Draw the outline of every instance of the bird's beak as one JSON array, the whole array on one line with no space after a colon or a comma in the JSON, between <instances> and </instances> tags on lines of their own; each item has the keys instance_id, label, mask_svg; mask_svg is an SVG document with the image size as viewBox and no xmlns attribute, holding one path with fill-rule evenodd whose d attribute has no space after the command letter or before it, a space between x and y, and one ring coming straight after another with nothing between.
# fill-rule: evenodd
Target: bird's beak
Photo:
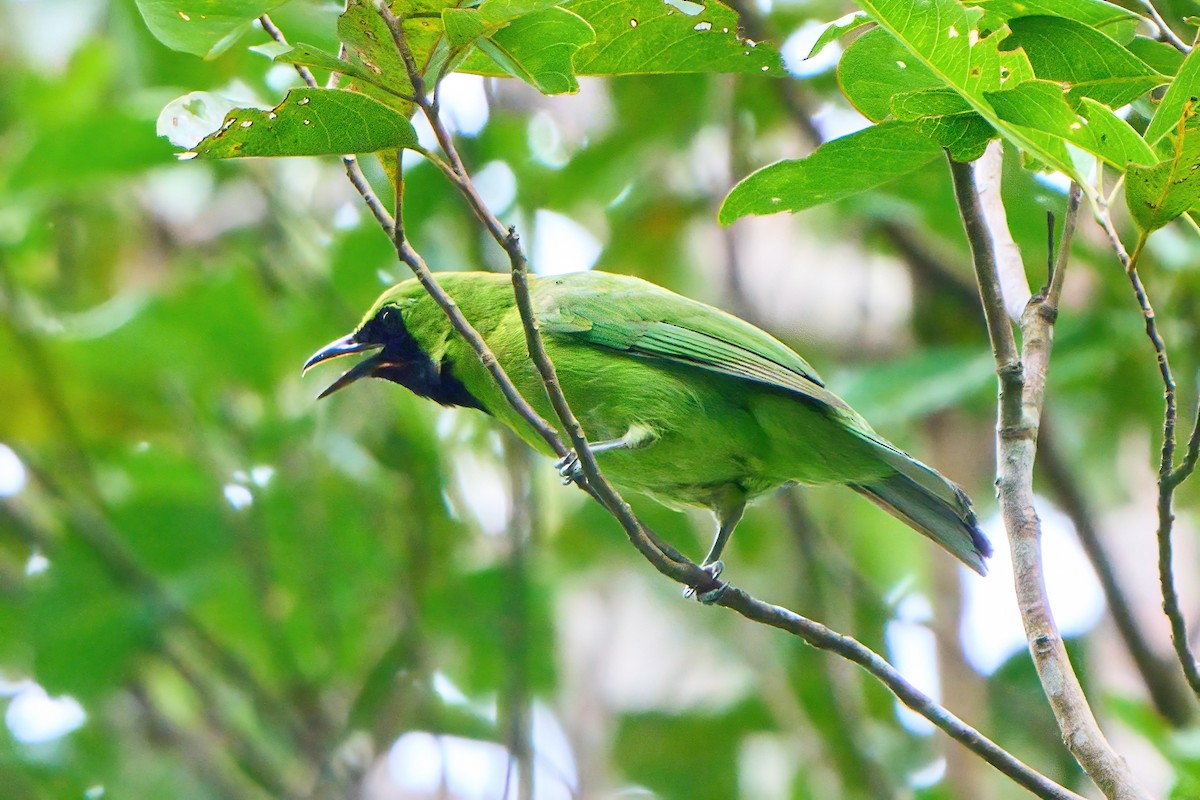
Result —
<instances>
[{"instance_id":1,"label":"bird's beak","mask_svg":"<svg viewBox=\"0 0 1200 800\"><path fill-rule=\"evenodd\" d=\"M382 348L383 343L361 342L355 339L353 333L332 342L312 355L304 364L302 374L317 364L335 358L355 353ZM383 353L379 352L363 360L342 375L317 397L321 399L339 390L364 377L370 377L383 362Z\"/></svg>"}]
</instances>

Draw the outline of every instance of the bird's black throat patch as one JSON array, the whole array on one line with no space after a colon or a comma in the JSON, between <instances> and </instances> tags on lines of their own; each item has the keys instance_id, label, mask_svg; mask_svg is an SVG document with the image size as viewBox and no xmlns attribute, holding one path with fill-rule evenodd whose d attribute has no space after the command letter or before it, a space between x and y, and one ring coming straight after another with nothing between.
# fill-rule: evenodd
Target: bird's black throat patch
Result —
<instances>
[{"instance_id":1,"label":"bird's black throat patch","mask_svg":"<svg viewBox=\"0 0 1200 800\"><path fill-rule=\"evenodd\" d=\"M386 307L363 327L355 337L362 341L383 344L380 365L372 372L373 376L400 384L419 396L428 398L442 405L474 408L489 413L483 405L453 373L453 363L447 358L436 364L408 332L399 311L393 307Z\"/></svg>"}]
</instances>

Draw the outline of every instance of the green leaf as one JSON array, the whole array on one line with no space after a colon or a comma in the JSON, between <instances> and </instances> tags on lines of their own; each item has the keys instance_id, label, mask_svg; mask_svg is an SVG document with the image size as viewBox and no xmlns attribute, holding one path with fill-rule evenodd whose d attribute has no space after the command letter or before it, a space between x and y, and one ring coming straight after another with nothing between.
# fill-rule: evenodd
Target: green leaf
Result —
<instances>
[{"instance_id":1,"label":"green leaf","mask_svg":"<svg viewBox=\"0 0 1200 800\"><path fill-rule=\"evenodd\" d=\"M399 98L397 94L412 96L414 92L406 67L394 43L391 32L376 8L365 0L348 0L345 11L338 19L337 30L339 39L347 46L352 64L377 76L373 81L355 81L354 88L408 115L413 111L413 104ZM440 12L455 3L436 0L398 0L392 4L393 12L399 20L418 69L425 77L443 33ZM380 86L391 87L389 92Z\"/></svg>"},{"instance_id":2,"label":"green leaf","mask_svg":"<svg viewBox=\"0 0 1200 800\"><path fill-rule=\"evenodd\" d=\"M985 95L1001 118L1007 122L1046 133L1085 150L1123 171L1130 162L1149 163L1156 159L1153 151L1128 123L1113 114L1109 108L1089 98L1082 98L1078 114L1070 105L1061 85L1053 82L1038 80L1025 82L1012 89Z\"/></svg>"},{"instance_id":3,"label":"green leaf","mask_svg":"<svg viewBox=\"0 0 1200 800\"><path fill-rule=\"evenodd\" d=\"M1000 29L981 39L977 23L978 13L971 13L957 0L930 0L923 13L913 14L910 0L859 0L860 4L903 44L909 54L907 62L916 59L937 76L940 83L958 91L979 115L1030 158L1075 179L1083 186L1087 186L1062 143L1047 136L1001 120L984 96L984 92L997 92L1034 78L1032 65L1022 49L1001 51L998 46L1008 32Z\"/></svg>"},{"instance_id":4,"label":"green leaf","mask_svg":"<svg viewBox=\"0 0 1200 800\"><path fill-rule=\"evenodd\" d=\"M561 8L553 7L498 22L491 21L478 12L463 10L449 10L443 13L448 37L452 44L461 45L472 41L504 71L530 84L545 94L574 93L578 90L573 61L578 50L595 40L595 34L590 25L576 14ZM512 7L512 3L504 2L501 6ZM479 12L488 7L486 2Z\"/></svg>"},{"instance_id":5,"label":"green leaf","mask_svg":"<svg viewBox=\"0 0 1200 800\"><path fill-rule=\"evenodd\" d=\"M1142 36L1138 36L1126 45L1128 50L1153 69L1166 76L1173 76L1177 74L1184 61L1184 54L1168 43Z\"/></svg>"},{"instance_id":6,"label":"green leaf","mask_svg":"<svg viewBox=\"0 0 1200 800\"><path fill-rule=\"evenodd\" d=\"M1020 47L1024 50L1038 78L1062 82L1069 85L1071 99L1088 96L1115 109L1133 101L1155 87L1167 82L1166 78L1112 39L1088 25L1065 18L1049 16L1030 16L1010 20L1011 34L1004 44L1007 49Z\"/></svg>"},{"instance_id":7,"label":"green leaf","mask_svg":"<svg viewBox=\"0 0 1200 800\"><path fill-rule=\"evenodd\" d=\"M259 17L280 5L287 0L136 0L136 4L148 28L158 40L172 49L208 58L215 57L228 48Z\"/></svg>"},{"instance_id":8,"label":"green leaf","mask_svg":"<svg viewBox=\"0 0 1200 800\"><path fill-rule=\"evenodd\" d=\"M352 80L368 83L390 91L391 87L380 75L361 64L351 63L311 45L300 43L273 57L278 62L299 65L336 72Z\"/></svg>"},{"instance_id":9,"label":"green leaf","mask_svg":"<svg viewBox=\"0 0 1200 800\"><path fill-rule=\"evenodd\" d=\"M1126 44L1132 40L1141 18L1133 12L1101 0L976 0L971 4L984 9L985 13L979 24L985 28L996 28L1018 17L1035 16L1049 16L1073 20L1097 29L1118 42Z\"/></svg>"},{"instance_id":10,"label":"green leaf","mask_svg":"<svg viewBox=\"0 0 1200 800\"><path fill-rule=\"evenodd\" d=\"M755 43L738 36L738 16L731 8L715 0L705 2L646 0L574 0L562 6L585 19L596 33L595 43L581 49L574 60L578 75L617 75L663 73L746 73L783 78L787 73L777 49L768 43Z\"/></svg>"},{"instance_id":11,"label":"green leaf","mask_svg":"<svg viewBox=\"0 0 1200 800\"><path fill-rule=\"evenodd\" d=\"M236 109L227 115L221 129L208 136L193 149L202 158L266 157L358 154L417 145L417 137L413 127L404 116L365 95L344 90L298 89L290 92L280 104L270 111L250 108Z\"/></svg>"},{"instance_id":12,"label":"green leaf","mask_svg":"<svg viewBox=\"0 0 1200 800\"><path fill-rule=\"evenodd\" d=\"M1126 173L1126 202L1135 221L1142 233L1150 233L1164 226L1200 202L1200 178L1197 174L1200 169L1200 125L1194 117L1194 104L1184 109L1189 118L1181 135L1175 139L1173 157L1150 166L1131 164Z\"/></svg>"},{"instance_id":13,"label":"green leaf","mask_svg":"<svg viewBox=\"0 0 1200 800\"><path fill-rule=\"evenodd\" d=\"M1196 102L1195 98L1200 96L1200 56L1194 48L1188 55L1164 95L1144 134L1144 139L1152 145L1156 144L1166 135L1177 127L1190 106Z\"/></svg>"},{"instance_id":14,"label":"green leaf","mask_svg":"<svg viewBox=\"0 0 1200 800\"><path fill-rule=\"evenodd\" d=\"M864 12L856 12L848 16L830 23L823 31L811 48L805 59L811 59L821 52L827 45L839 39L847 34L873 22Z\"/></svg>"},{"instance_id":15,"label":"green leaf","mask_svg":"<svg viewBox=\"0 0 1200 800\"><path fill-rule=\"evenodd\" d=\"M848 46L838 63L837 76L843 92L852 105L867 118L877 122L887 118L892 112L892 97L945 87L936 74L917 59L887 30L877 28L863 34Z\"/></svg>"},{"instance_id":16,"label":"green leaf","mask_svg":"<svg viewBox=\"0 0 1200 800\"><path fill-rule=\"evenodd\" d=\"M478 7L465 9L455 8L448 8L441 13L447 40L452 47L462 48L480 38L490 38L518 18L546 10L558 5L556 0L485 0Z\"/></svg>"},{"instance_id":17,"label":"green leaf","mask_svg":"<svg viewBox=\"0 0 1200 800\"><path fill-rule=\"evenodd\" d=\"M718 215L721 224L729 224L744 216L789 211L795 212L853 195L914 171L940 155L942 149L927 137L912 123L893 121L878 124L824 144L806 158L778 162L756 171L737 184L725 199Z\"/></svg>"},{"instance_id":18,"label":"green leaf","mask_svg":"<svg viewBox=\"0 0 1200 800\"><path fill-rule=\"evenodd\" d=\"M995 138L997 134L994 128L978 114L974 112L964 98L952 89L940 87L896 95L891 98L892 115L899 120L917 122L920 131L950 151L952 158L961 162L971 161L980 157L991 139Z\"/></svg>"}]
</instances>

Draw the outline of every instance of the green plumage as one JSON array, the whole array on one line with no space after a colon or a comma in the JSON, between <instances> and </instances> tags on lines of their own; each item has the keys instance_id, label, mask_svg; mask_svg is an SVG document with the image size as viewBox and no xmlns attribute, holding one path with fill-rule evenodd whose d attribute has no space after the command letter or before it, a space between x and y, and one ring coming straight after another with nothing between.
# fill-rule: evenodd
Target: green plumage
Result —
<instances>
[{"instance_id":1,"label":"green plumage","mask_svg":"<svg viewBox=\"0 0 1200 800\"><path fill-rule=\"evenodd\" d=\"M976 526L969 500L958 487L884 441L858 414L825 387L815 370L785 344L738 318L636 278L593 272L530 279L531 296L548 352L557 369L562 389L592 443L608 443L597 457L604 472L619 487L647 493L670 507L699 506L713 509L727 537L747 501L788 483L849 485L983 574L990 547ZM310 364L346 352L382 348L371 364L360 364L329 390L368 374L388 378L443 403L479 406L507 425L538 451L549 454L546 444L511 408L477 357L414 279L387 290L351 336L312 357ZM489 273L442 273L438 280L487 342L519 390L545 419L556 422L539 376L530 359L508 276Z\"/></svg>"}]
</instances>

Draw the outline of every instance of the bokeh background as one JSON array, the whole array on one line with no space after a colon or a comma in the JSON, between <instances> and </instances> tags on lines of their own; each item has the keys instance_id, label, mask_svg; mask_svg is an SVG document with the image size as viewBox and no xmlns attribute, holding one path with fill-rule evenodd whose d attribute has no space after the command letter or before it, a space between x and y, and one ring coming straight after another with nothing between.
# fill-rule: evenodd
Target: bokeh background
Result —
<instances>
[{"instance_id":1,"label":"bokeh background","mask_svg":"<svg viewBox=\"0 0 1200 800\"><path fill-rule=\"evenodd\" d=\"M247 47L268 41L257 29L211 61L172 52L153 39L131 0L0 0L0 656L0 795L5 798L154 797L195 798L346 797L389 798L1009 798L1023 794L848 664L728 613L686 601L630 547L619 527L579 491L561 487L552 467L473 411L443 410L378 380L317 404L332 371L300 378L303 358L350 327L381 289L405 274L335 160L178 161L155 125L166 103L196 89L270 106L298 77ZM837 44L803 61L825 23L851 10L847 3L763 1L742 9L749 34L781 44L792 79L660 75L583 82L579 95L547 98L516 82L455 75L445 86L446 113L491 208L522 232L538 273L600 269L637 275L743 315L791 343L885 435L967 487L998 549L991 576L982 580L846 489L790 490L751 509L727 554L728 577L746 590L852 634L888 657L915 683L1029 763L1069 786L1082 787L1026 656L992 492L995 378L944 162L876 191L792 217L750 219L724 230L714 220L723 194L750 170L866 124L836 91ZM1051 594L1084 684L1115 743L1159 796L1200 793L1200 728L1172 661L1154 573L1154 474L1162 398L1153 356L1118 263L1088 219L1081 222L1056 341L1039 477ZM435 269L504 268L507 263L433 168L410 163L406 217L412 239ZM1198 242L1169 228L1152 238L1146 275L1191 413L1197 367ZM1046 275L1046 210L1063 213L1063 185L1034 177L1013 160L1003 178L1009 218L1035 288ZM651 527L696 558L704 554L712 521L632 498ZM273 14L289 38L333 48L334 4L296 0ZM1194 487L1179 493L1178 576L1190 620L1198 619ZM1092 565L1105 553L1146 663L1138 669L1106 603Z\"/></svg>"}]
</instances>

